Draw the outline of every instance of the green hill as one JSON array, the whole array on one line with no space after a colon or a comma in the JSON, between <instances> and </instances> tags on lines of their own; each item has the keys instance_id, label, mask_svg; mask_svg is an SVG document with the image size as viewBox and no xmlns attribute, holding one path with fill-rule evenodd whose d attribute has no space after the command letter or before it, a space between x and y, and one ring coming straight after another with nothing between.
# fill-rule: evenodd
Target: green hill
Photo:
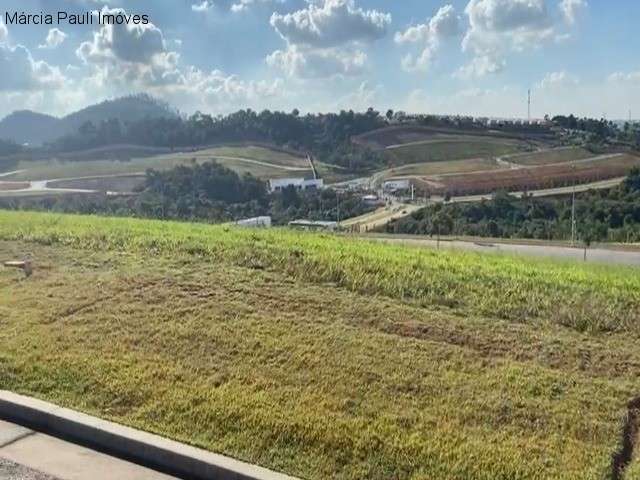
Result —
<instances>
[{"instance_id":1,"label":"green hill","mask_svg":"<svg viewBox=\"0 0 640 480\"><path fill-rule=\"evenodd\" d=\"M607 479L612 454L617 448L626 401L638 394L640 280L637 270L375 244L356 239L281 230L252 231L195 224L0 211L0 250L3 258L19 258L28 253L34 258L35 274L26 280L16 272L0 268L0 384L5 387L305 478L368 479Z\"/></svg>"},{"instance_id":2,"label":"green hill","mask_svg":"<svg viewBox=\"0 0 640 480\"><path fill-rule=\"evenodd\" d=\"M86 122L97 124L104 120L117 119L123 122L132 122L146 118L174 118L178 115L168 105L145 94L140 94L107 100L60 118L27 110L12 113L0 121L0 139L9 139L21 144L26 143L35 146L41 145L67 134L74 133Z\"/></svg>"}]
</instances>

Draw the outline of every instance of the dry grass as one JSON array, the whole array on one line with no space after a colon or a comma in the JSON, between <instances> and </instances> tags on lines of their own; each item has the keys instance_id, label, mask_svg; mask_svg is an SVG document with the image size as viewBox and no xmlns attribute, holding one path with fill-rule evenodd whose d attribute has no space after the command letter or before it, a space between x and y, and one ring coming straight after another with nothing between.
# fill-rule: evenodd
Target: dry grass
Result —
<instances>
[{"instance_id":1,"label":"dry grass","mask_svg":"<svg viewBox=\"0 0 640 480\"><path fill-rule=\"evenodd\" d=\"M382 179L410 176L420 176L439 175L494 170L505 168L497 163L496 160L481 158L476 159L449 161L420 163L416 164L410 164L390 169L380 174Z\"/></svg>"},{"instance_id":2,"label":"dry grass","mask_svg":"<svg viewBox=\"0 0 640 480\"><path fill-rule=\"evenodd\" d=\"M560 148L520 154L505 158L505 160L522 165L541 165L570 162L597 156L586 149L578 147L565 147Z\"/></svg>"},{"instance_id":3,"label":"dry grass","mask_svg":"<svg viewBox=\"0 0 640 480\"><path fill-rule=\"evenodd\" d=\"M524 144L513 140L488 138L467 139L465 140L446 140L406 145L383 151L386 157L391 165L400 165L431 162L438 162L479 158L493 158L522 151Z\"/></svg>"},{"instance_id":4,"label":"dry grass","mask_svg":"<svg viewBox=\"0 0 640 480\"><path fill-rule=\"evenodd\" d=\"M306 159L263 147L249 147L223 147L213 148L191 152L165 154L143 158L134 158L129 161L107 160L94 160L61 162L56 160L21 162L15 170L25 170L12 176L12 180L43 180L105 175L141 173L149 168L162 169L169 169L179 165L188 164L194 160L198 162L208 161L215 159L220 163L242 174L247 172L262 178L273 177L303 176L310 171ZM286 170L286 168L299 168L299 171Z\"/></svg>"},{"instance_id":5,"label":"dry grass","mask_svg":"<svg viewBox=\"0 0 640 480\"><path fill-rule=\"evenodd\" d=\"M640 353L637 348L640 281L636 270L619 269L377 245L360 241L279 231L253 232L176 223L0 212L0 258L16 258L30 252L36 260L36 274L26 281L14 271L0 270L0 385L306 478L369 479L605 479L626 401L639 392Z\"/></svg>"}]
</instances>

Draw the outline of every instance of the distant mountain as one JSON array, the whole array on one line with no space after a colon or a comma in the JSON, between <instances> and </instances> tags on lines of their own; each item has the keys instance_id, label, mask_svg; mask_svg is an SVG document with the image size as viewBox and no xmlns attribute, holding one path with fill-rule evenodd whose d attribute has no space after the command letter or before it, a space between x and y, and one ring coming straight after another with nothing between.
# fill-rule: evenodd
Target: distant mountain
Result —
<instances>
[{"instance_id":1,"label":"distant mountain","mask_svg":"<svg viewBox=\"0 0 640 480\"><path fill-rule=\"evenodd\" d=\"M26 110L13 112L0 121L0 139L12 140L20 144L26 144L37 146L77 131L80 126L88 121L97 124L104 120L118 119L124 123L137 121L146 118L173 118L178 116L177 112L171 109L169 105L145 94L139 94L106 101L90 106L61 118Z\"/></svg>"},{"instance_id":2,"label":"distant mountain","mask_svg":"<svg viewBox=\"0 0 640 480\"><path fill-rule=\"evenodd\" d=\"M61 119L51 116L27 110L15 111L0 121L0 138L13 141L20 144L38 145L62 136L65 132L65 127Z\"/></svg>"}]
</instances>

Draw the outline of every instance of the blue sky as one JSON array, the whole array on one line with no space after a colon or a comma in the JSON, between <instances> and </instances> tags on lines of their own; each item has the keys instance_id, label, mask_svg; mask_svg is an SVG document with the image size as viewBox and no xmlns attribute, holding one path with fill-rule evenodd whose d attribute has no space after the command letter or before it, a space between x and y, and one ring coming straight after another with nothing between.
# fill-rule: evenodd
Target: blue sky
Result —
<instances>
[{"instance_id":1,"label":"blue sky","mask_svg":"<svg viewBox=\"0 0 640 480\"><path fill-rule=\"evenodd\" d=\"M97 101L129 93L146 92L166 100L187 114L197 110L218 114L242 108L317 111L376 108L418 112L525 117L527 89L533 92L532 116L565 113L613 118L640 117L640 43L635 27L640 19L640 2L629 0L180 0L135 1L129 0L4 0L0 12L0 116L23 107L60 115ZM78 13L96 10L147 14L152 24L143 26L4 25L4 12L53 13L60 11Z\"/></svg>"}]
</instances>

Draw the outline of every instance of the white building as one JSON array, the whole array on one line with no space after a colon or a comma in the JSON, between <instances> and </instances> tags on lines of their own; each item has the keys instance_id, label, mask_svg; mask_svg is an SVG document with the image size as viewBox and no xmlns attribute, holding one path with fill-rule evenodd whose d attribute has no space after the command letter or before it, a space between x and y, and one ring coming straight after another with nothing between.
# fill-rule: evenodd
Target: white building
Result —
<instances>
[{"instance_id":1,"label":"white building","mask_svg":"<svg viewBox=\"0 0 640 480\"><path fill-rule=\"evenodd\" d=\"M323 179L313 179L307 180L303 178L286 178L282 179L273 179L269 180L269 189L271 193L280 191L288 187L293 187L299 190L318 189L322 189L324 185Z\"/></svg>"},{"instance_id":2,"label":"white building","mask_svg":"<svg viewBox=\"0 0 640 480\"><path fill-rule=\"evenodd\" d=\"M372 194L369 195L364 195L362 198L363 202L368 205L376 205L381 203L385 203L376 195Z\"/></svg>"},{"instance_id":3,"label":"white building","mask_svg":"<svg viewBox=\"0 0 640 480\"><path fill-rule=\"evenodd\" d=\"M302 219L289 222L289 227L296 228L306 230L324 230L333 231L338 228L338 223L329 221L318 221L306 220Z\"/></svg>"},{"instance_id":4,"label":"white building","mask_svg":"<svg viewBox=\"0 0 640 480\"><path fill-rule=\"evenodd\" d=\"M384 191L392 191L407 190L411 188L410 182L407 178L402 180L390 180L384 182L383 187Z\"/></svg>"},{"instance_id":5,"label":"white building","mask_svg":"<svg viewBox=\"0 0 640 480\"><path fill-rule=\"evenodd\" d=\"M270 228L272 225L272 220L270 216L262 216L240 220L234 223L238 226L248 228Z\"/></svg>"}]
</instances>

